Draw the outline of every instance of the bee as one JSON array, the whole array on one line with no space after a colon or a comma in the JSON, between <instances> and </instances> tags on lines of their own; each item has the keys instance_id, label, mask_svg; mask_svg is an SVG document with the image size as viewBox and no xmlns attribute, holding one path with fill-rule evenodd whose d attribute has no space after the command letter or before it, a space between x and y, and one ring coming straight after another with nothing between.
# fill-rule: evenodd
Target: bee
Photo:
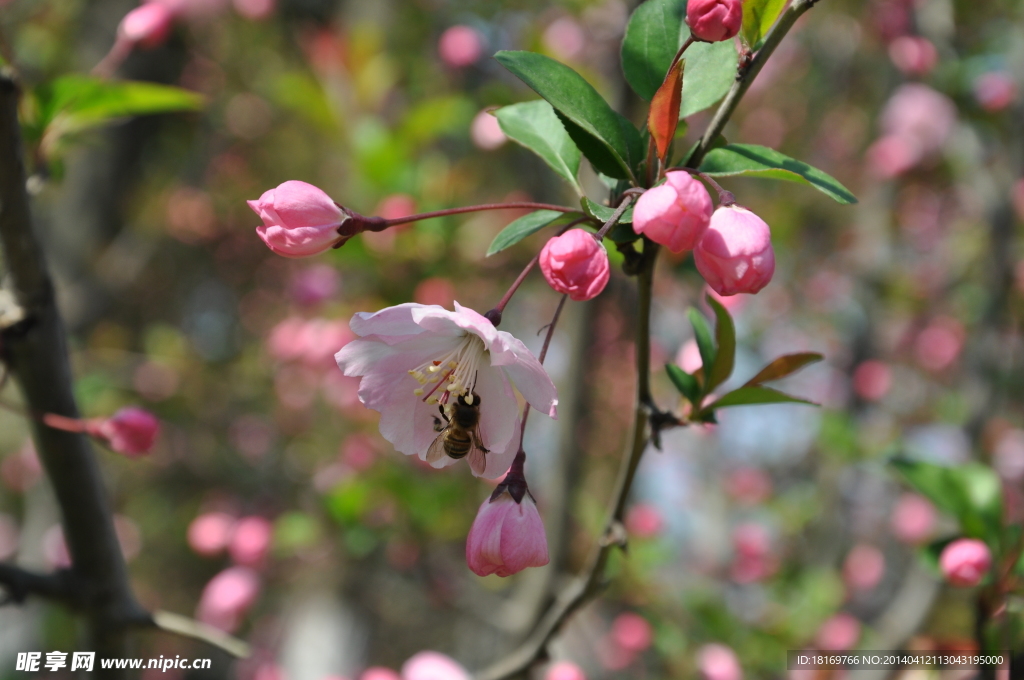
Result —
<instances>
[{"instance_id":1,"label":"bee","mask_svg":"<svg viewBox=\"0 0 1024 680\"><path fill-rule=\"evenodd\" d=\"M479 429L480 415L480 398L474 391L467 395L459 396L452 407L451 418L446 414L443 407L439 405L440 418L434 416L434 429L439 433L428 449L426 459L427 463L436 463L444 455L457 460L468 457L468 463L475 474L482 475L486 467L486 455L490 451L483 445Z\"/></svg>"}]
</instances>

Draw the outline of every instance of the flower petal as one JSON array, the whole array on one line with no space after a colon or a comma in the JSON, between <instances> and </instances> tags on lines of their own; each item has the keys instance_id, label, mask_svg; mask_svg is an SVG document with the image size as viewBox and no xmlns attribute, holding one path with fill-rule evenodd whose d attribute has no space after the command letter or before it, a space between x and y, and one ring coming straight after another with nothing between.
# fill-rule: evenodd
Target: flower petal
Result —
<instances>
[{"instance_id":1,"label":"flower petal","mask_svg":"<svg viewBox=\"0 0 1024 680\"><path fill-rule=\"evenodd\" d=\"M547 541L544 527L535 504L529 496L525 496L521 504L506 514L501 529L501 558L507 572L512 575L526 568L546 565L549 561Z\"/></svg>"},{"instance_id":2,"label":"flower petal","mask_svg":"<svg viewBox=\"0 0 1024 680\"><path fill-rule=\"evenodd\" d=\"M510 385L504 373L499 369L488 366L481 366L477 374L476 392L480 398L480 432L485 447L496 453L504 453L515 430L515 422L518 418L518 405Z\"/></svg>"},{"instance_id":3,"label":"flower petal","mask_svg":"<svg viewBox=\"0 0 1024 680\"><path fill-rule=\"evenodd\" d=\"M517 414L513 428L513 435L504 451L498 450L492 450L487 456L487 464L485 470L481 476L487 479L496 479L502 476L510 467L519 449L521 438L520 440L521 419Z\"/></svg>"},{"instance_id":4,"label":"flower petal","mask_svg":"<svg viewBox=\"0 0 1024 680\"><path fill-rule=\"evenodd\" d=\"M557 394L555 386L544 368L523 343L509 333L498 331L504 351L491 350L492 365L501 367L512 381L516 387L530 405L553 418L557 418Z\"/></svg>"},{"instance_id":5,"label":"flower petal","mask_svg":"<svg viewBox=\"0 0 1024 680\"><path fill-rule=\"evenodd\" d=\"M502 565L501 554L502 525L508 513L514 509L515 502L506 491L492 502L490 498L486 499L480 508L467 537L466 550L467 564L476 575L485 576L495 573Z\"/></svg>"}]
</instances>

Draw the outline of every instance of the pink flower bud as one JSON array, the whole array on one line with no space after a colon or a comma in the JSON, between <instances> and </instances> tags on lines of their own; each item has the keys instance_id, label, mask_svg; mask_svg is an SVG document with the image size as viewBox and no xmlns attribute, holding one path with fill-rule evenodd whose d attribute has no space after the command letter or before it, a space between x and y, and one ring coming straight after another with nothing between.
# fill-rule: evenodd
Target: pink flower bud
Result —
<instances>
[{"instance_id":1,"label":"pink flower bud","mask_svg":"<svg viewBox=\"0 0 1024 680\"><path fill-rule=\"evenodd\" d=\"M642 652L649 648L653 642L654 633L651 624L642 616L632 613L623 613L613 621L611 635L616 644L627 651L637 653Z\"/></svg>"},{"instance_id":2,"label":"pink flower bud","mask_svg":"<svg viewBox=\"0 0 1024 680\"><path fill-rule=\"evenodd\" d=\"M657 535L662 531L664 522L658 509L651 504L641 503L631 507L626 514L625 523L627 530L630 534L639 538L649 538Z\"/></svg>"},{"instance_id":3,"label":"pink flower bud","mask_svg":"<svg viewBox=\"0 0 1024 680\"><path fill-rule=\"evenodd\" d=\"M225 513L217 512L211 512L199 515L190 523L187 533L187 540L193 551L202 556L211 557L223 552L228 546L235 527L235 518Z\"/></svg>"},{"instance_id":4,"label":"pink flower bud","mask_svg":"<svg viewBox=\"0 0 1024 680\"><path fill-rule=\"evenodd\" d=\"M666 174L666 182L644 192L636 203L633 215L633 229L638 234L642 234L675 253L694 249L707 228L713 212L713 203L707 190L701 182L685 171L671 171Z\"/></svg>"},{"instance_id":5,"label":"pink flower bud","mask_svg":"<svg viewBox=\"0 0 1024 680\"><path fill-rule=\"evenodd\" d=\"M527 493L518 504L508 491L504 491L493 501L489 498L482 504L467 537L466 552L467 563L470 569L479 576L495 574L503 578L531 566L544 566L549 560L547 541L543 523L532 497Z\"/></svg>"},{"instance_id":6,"label":"pink flower bud","mask_svg":"<svg viewBox=\"0 0 1024 680\"><path fill-rule=\"evenodd\" d=\"M876 547L865 544L858 544L852 548L844 561L842 572L844 581L852 590L865 591L873 589L883 578L885 571L885 559L883 553Z\"/></svg>"},{"instance_id":7,"label":"pink flower bud","mask_svg":"<svg viewBox=\"0 0 1024 680\"><path fill-rule=\"evenodd\" d=\"M719 207L712 216L709 226L694 251L694 260L698 270L711 288L721 295L733 295L739 293L755 294L769 283L774 273L775 261L769 227L762 219L747 209L733 205Z\"/></svg>"},{"instance_id":8,"label":"pink flower bud","mask_svg":"<svg viewBox=\"0 0 1024 680\"><path fill-rule=\"evenodd\" d=\"M945 547L940 556L939 563L941 571L949 583L955 586L968 587L977 585L982 579L991 567L992 560L991 553L988 547L983 541L976 539L957 539Z\"/></svg>"},{"instance_id":9,"label":"pink flower bud","mask_svg":"<svg viewBox=\"0 0 1024 680\"><path fill-rule=\"evenodd\" d=\"M170 33L173 22L173 15L166 5L158 3L149 3L135 8L123 17L118 29L119 36L135 45L145 48L155 48L162 44Z\"/></svg>"},{"instance_id":10,"label":"pink flower bud","mask_svg":"<svg viewBox=\"0 0 1024 680\"><path fill-rule=\"evenodd\" d=\"M539 256L539 264L545 278L553 289L561 293L566 293L575 301L583 301L592 299L602 292L609 280L610 268L608 257L603 245L597 242L591 233L582 229L572 229L562 235L554 237L545 244Z\"/></svg>"},{"instance_id":11,"label":"pink flower bud","mask_svg":"<svg viewBox=\"0 0 1024 680\"><path fill-rule=\"evenodd\" d=\"M127 407L118 411L110 418L97 421L88 425L89 433L105 441L112 450L130 457L135 457L149 452L158 436L160 427L158 419L149 412L137 407Z\"/></svg>"},{"instance_id":12,"label":"pink flower bud","mask_svg":"<svg viewBox=\"0 0 1024 680\"><path fill-rule=\"evenodd\" d=\"M694 37L705 42L716 42L730 39L737 35L742 25L743 15L742 0L690 0L687 4L687 10L686 21Z\"/></svg>"},{"instance_id":13,"label":"pink flower bud","mask_svg":"<svg viewBox=\"0 0 1024 680\"><path fill-rule=\"evenodd\" d=\"M701 647L697 654L697 664L700 675L705 680L742 680L743 674L739 661L735 653L730 647L715 642Z\"/></svg>"},{"instance_id":14,"label":"pink flower bud","mask_svg":"<svg viewBox=\"0 0 1024 680\"><path fill-rule=\"evenodd\" d=\"M342 238L337 229L349 218L333 201L327 194L315 186L299 181L287 181L263 194L258 200L248 201L248 205L260 216L265 224L257 228L258 235L273 252L286 257L305 257L315 255L330 249Z\"/></svg>"},{"instance_id":15,"label":"pink flower bud","mask_svg":"<svg viewBox=\"0 0 1024 680\"><path fill-rule=\"evenodd\" d=\"M471 27L463 25L457 25L449 28L442 33L438 45L438 51L441 58L447 65L457 68L471 65L479 59L483 52L482 40L478 32Z\"/></svg>"},{"instance_id":16,"label":"pink flower bud","mask_svg":"<svg viewBox=\"0 0 1024 680\"><path fill-rule=\"evenodd\" d=\"M917 494L907 493L901 496L893 509L891 517L891 527L894 534L899 540L912 545L918 545L924 543L931 537L936 521L936 510L932 503L922 496Z\"/></svg>"},{"instance_id":17,"label":"pink flower bud","mask_svg":"<svg viewBox=\"0 0 1024 680\"><path fill-rule=\"evenodd\" d=\"M230 541L229 550L231 557L236 563L246 566L257 566L265 559L270 547L272 535L272 525L266 518L256 516L244 517L236 524Z\"/></svg>"},{"instance_id":18,"label":"pink flower bud","mask_svg":"<svg viewBox=\"0 0 1024 680\"><path fill-rule=\"evenodd\" d=\"M203 591L197 609L196 619L227 632L234 632L241 623L241 619L255 601L260 591L260 578L254 571L246 567L236 566L221 571L208 582Z\"/></svg>"},{"instance_id":19,"label":"pink flower bud","mask_svg":"<svg viewBox=\"0 0 1024 680\"><path fill-rule=\"evenodd\" d=\"M849 614L839 613L826 620L820 628L816 637L816 643L819 649L827 651L845 651L851 649L857 642L861 633L861 625L858 619Z\"/></svg>"},{"instance_id":20,"label":"pink flower bud","mask_svg":"<svg viewBox=\"0 0 1024 680\"><path fill-rule=\"evenodd\" d=\"M551 665L547 670L544 676L544 680L587 680L586 676L582 669L574 663L569 661L558 661Z\"/></svg>"},{"instance_id":21,"label":"pink flower bud","mask_svg":"<svg viewBox=\"0 0 1024 680\"><path fill-rule=\"evenodd\" d=\"M468 672L452 659L444 654L432 651L421 651L408 659L402 667L401 674L402 680L471 680Z\"/></svg>"},{"instance_id":22,"label":"pink flower bud","mask_svg":"<svg viewBox=\"0 0 1024 680\"><path fill-rule=\"evenodd\" d=\"M938 54L934 45L926 38L911 36L901 36L893 41L889 46L889 56L894 65L902 72L908 75L923 76L930 72L935 66L938 60Z\"/></svg>"}]
</instances>

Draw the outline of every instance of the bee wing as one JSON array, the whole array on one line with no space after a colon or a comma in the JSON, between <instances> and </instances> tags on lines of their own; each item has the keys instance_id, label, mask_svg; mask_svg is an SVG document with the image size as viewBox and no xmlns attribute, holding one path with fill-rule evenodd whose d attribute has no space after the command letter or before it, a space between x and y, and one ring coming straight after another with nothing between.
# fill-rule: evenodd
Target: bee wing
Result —
<instances>
[{"instance_id":1,"label":"bee wing","mask_svg":"<svg viewBox=\"0 0 1024 680\"><path fill-rule=\"evenodd\" d=\"M443 459L447 455L444 446L444 442L448 427L444 427L435 438L427 450L426 459L427 463L437 468L435 464Z\"/></svg>"},{"instance_id":2,"label":"bee wing","mask_svg":"<svg viewBox=\"0 0 1024 680\"><path fill-rule=\"evenodd\" d=\"M479 425L472 430L472 444L467 459L473 473L478 476L482 476L486 468L487 463L486 458L487 449L483 447L482 441L479 430Z\"/></svg>"}]
</instances>

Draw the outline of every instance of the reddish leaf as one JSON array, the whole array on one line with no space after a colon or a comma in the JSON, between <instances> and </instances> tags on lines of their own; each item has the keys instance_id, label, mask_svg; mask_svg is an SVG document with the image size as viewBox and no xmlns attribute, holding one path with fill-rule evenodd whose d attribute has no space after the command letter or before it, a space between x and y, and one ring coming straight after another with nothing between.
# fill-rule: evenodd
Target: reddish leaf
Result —
<instances>
[{"instance_id":1,"label":"reddish leaf","mask_svg":"<svg viewBox=\"0 0 1024 680\"><path fill-rule=\"evenodd\" d=\"M817 353L807 352L784 355L775 359L744 385L750 386L777 379L790 375L808 364L822 360L823 356Z\"/></svg>"},{"instance_id":2,"label":"reddish leaf","mask_svg":"<svg viewBox=\"0 0 1024 680\"><path fill-rule=\"evenodd\" d=\"M659 157L664 163L666 158L677 128L681 101L684 60L680 59L668 73L652 100L649 113L648 126L658 152Z\"/></svg>"}]
</instances>

